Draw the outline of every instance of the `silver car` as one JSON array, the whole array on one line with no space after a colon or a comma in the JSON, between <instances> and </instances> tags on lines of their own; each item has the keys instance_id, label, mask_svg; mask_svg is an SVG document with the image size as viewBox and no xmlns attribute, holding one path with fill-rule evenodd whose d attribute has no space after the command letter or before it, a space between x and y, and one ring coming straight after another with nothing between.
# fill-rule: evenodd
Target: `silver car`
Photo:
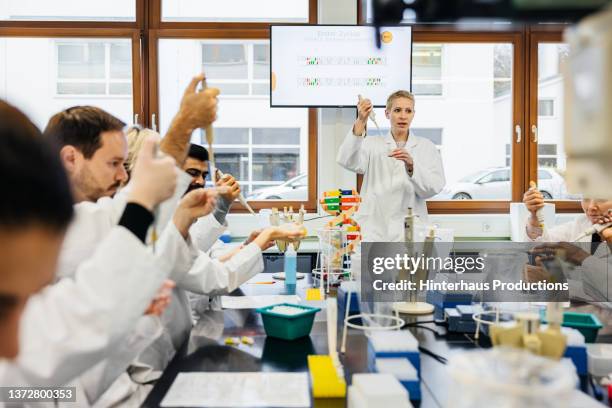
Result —
<instances>
[{"instance_id":1,"label":"silver car","mask_svg":"<svg viewBox=\"0 0 612 408\"><path fill-rule=\"evenodd\" d=\"M287 200L306 200L308 197L308 174L301 174L277 186L270 187L254 191L247 198L250 200L264 200L268 199Z\"/></svg>"},{"instance_id":2,"label":"silver car","mask_svg":"<svg viewBox=\"0 0 612 408\"><path fill-rule=\"evenodd\" d=\"M431 198L433 200L461 200L474 199L481 200L496 199L511 200L511 169L508 167L499 167L497 168L491 168L479 171L462 178L457 182L448 185L437 195ZM545 199L560 199L569 198L564 180L554 169L546 168L540 168L538 171L538 188L542 193Z\"/></svg>"}]
</instances>

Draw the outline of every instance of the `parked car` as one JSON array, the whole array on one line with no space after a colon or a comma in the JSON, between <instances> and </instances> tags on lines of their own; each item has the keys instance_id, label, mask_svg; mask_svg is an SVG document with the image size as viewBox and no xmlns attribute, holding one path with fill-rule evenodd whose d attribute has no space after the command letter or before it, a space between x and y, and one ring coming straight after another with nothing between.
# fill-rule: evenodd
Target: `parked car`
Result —
<instances>
[{"instance_id":1,"label":"parked car","mask_svg":"<svg viewBox=\"0 0 612 408\"><path fill-rule=\"evenodd\" d=\"M307 190L308 186L308 174L301 174L277 186L270 187L254 191L247 198L250 200L264 200L268 199L289 200L303 200L307 198L308 194Z\"/></svg>"},{"instance_id":2,"label":"parked car","mask_svg":"<svg viewBox=\"0 0 612 408\"><path fill-rule=\"evenodd\" d=\"M448 185L437 195L432 198L434 200L459 200L476 199L480 200L495 199L503 199L507 200L511 199L511 169L508 167L498 167L481 170L464 177L457 182ZM545 199L564 199L568 198L567 191L564 180L555 170L548 168L540 168L538 171L538 187Z\"/></svg>"}]
</instances>

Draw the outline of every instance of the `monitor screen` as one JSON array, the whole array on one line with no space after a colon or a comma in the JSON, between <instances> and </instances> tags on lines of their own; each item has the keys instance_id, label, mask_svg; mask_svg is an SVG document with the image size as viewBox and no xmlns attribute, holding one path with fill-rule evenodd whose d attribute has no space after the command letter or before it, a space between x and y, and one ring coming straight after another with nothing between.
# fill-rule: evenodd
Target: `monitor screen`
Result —
<instances>
[{"instance_id":1,"label":"monitor screen","mask_svg":"<svg viewBox=\"0 0 612 408\"><path fill-rule=\"evenodd\" d=\"M359 94L373 101L374 105L381 107L385 105L388 95L399 89L411 90L411 63L412 45L411 26L380 27L381 49L377 49L374 26L295 25L272 25L271 30L271 94L270 103L272 107L339 107L356 106Z\"/></svg>"}]
</instances>

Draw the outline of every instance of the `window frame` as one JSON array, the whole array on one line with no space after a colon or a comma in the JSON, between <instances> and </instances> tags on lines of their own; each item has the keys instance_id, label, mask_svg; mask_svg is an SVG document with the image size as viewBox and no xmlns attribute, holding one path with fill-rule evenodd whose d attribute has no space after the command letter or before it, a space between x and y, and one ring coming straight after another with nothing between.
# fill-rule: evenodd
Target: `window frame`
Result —
<instances>
[{"instance_id":1,"label":"window frame","mask_svg":"<svg viewBox=\"0 0 612 408\"><path fill-rule=\"evenodd\" d=\"M563 42L563 30L568 26L564 24L503 24L499 25L483 23L470 25L438 24L410 24L413 28L413 42L438 42L442 43L457 42L511 42L513 46L513 84L512 88L513 108L513 128L509 130L512 142L510 166L512 171L512 189L510 201L486 200L468 200L428 201L427 206L429 214L467 214L490 213L509 213L511 202L522 202L523 192L529 189L529 180L537 180L538 159L537 146L530 129L533 124L537 125L537 99L538 43ZM580 202L567 200L546 200L555 204L557 213L569 213L582 212ZM362 24L366 24L366 0L357 0L357 21ZM515 128L518 124L521 130L521 142L517 144ZM357 175L357 187L361 187L362 175Z\"/></svg>"},{"instance_id":2,"label":"window frame","mask_svg":"<svg viewBox=\"0 0 612 408\"><path fill-rule=\"evenodd\" d=\"M272 22L178 22L161 20L161 0L136 0L136 21L80 21L60 20L46 21L42 20L0 21L0 37L89 38L127 38L131 40L132 50L132 94L134 122L145 127L158 128L159 97L158 92L158 40L162 38L223 39L269 40L269 28ZM277 206L292 206L296 208L303 204L308 211L314 212L318 211L317 188L318 126L317 109L308 109L308 170L309 176L308 197L307 201L248 201L255 210ZM308 0L309 24L317 24L317 0ZM232 207L232 212L243 213L248 211L237 201ZM98 96L78 95L79 98L97 97L124 97L122 96ZM57 75L51 75L55 80ZM252 95L254 99L260 96Z\"/></svg>"},{"instance_id":3,"label":"window frame","mask_svg":"<svg viewBox=\"0 0 612 408\"><path fill-rule=\"evenodd\" d=\"M70 39L66 40L58 39L54 39L53 64L53 81L55 85L54 97L59 99L64 98L81 98L85 99L89 98L104 99L128 99L132 98L133 94L116 94L110 93L110 88L112 84L126 84L133 81L130 79L114 79L111 75L111 48L113 44L112 39L101 39L98 43L104 45L104 77L99 79L60 78L59 73L59 68L60 64L59 57L59 47L65 45L76 45L84 47L92 43L82 42L83 38L78 39ZM68 94L58 93L57 89L60 83L77 84L75 83L98 84L103 84L106 92L102 94L95 94L91 93L85 94Z\"/></svg>"},{"instance_id":4,"label":"window frame","mask_svg":"<svg viewBox=\"0 0 612 408\"><path fill-rule=\"evenodd\" d=\"M31 37L38 38L42 37L47 38L103 39L131 39L132 67L132 99L134 122L143 125L147 124L142 120L145 116L147 99L144 91L147 75L147 66L143 62L146 56L143 47L143 42L146 41L144 29L146 22L146 16L148 5L147 0L136 0L135 7L136 21L80 21L60 20L46 21L40 20L0 21L0 37L7 37L26 38ZM87 98L87 95L78 95L79 98Z\"/></svg>"},{"instance_id":5,"label":"window frame","mask_svg":"<svg viewBox=\"0 0 612 408\"><path fill-rule=\"evenodd\" d=\"M151 119L150 125L158 126L159 99L158 42L161 39L235 40L269 40L271 22L267 23L255 22L246 23L234 22L189 22L161 21L161 0L151 0L148 4L149 9L148 18L148 42L147 46L148 58L148 111L146 117ZM318 156L318 121L316 108L308 108L308 170L309 180L307 201L285 200L248 200L249 205L256 211L266 208L292 206L298 209L302 204L308 212L318 212L317 188L318 172L317 160ZM317 0L309 0L309 24L317 24ZM248 213L247 209L239 202L235 202L231 209L231 213ZM304 25L304 23L285 23L289 25ZM259 95L248 95L254 99Z\"/></svg>"},{"instance_id":6,"label":"window frame","mask_svg":"<svg viewBox=\"0 0 612 408\"><path fill-rule=\"evenodd\" d=\"M537 173L539 165L538 156L538 143L535 136L531 131L533 126L538 126L538 44L553 43L563 43L563 29L566 27L562 25L541 25L527 27L527 32L529 39L529 44L528 57L530 61L529 70L528 90L529 94L526 110L526 120L530 130L526 148L527 180L537 180ZM554 204L557 212L582 212L580 201L570 200L548 200L546 201ZM558 107L556 105L554 114L556 114Z\"/></svg>"},{"instance_id":7,"label":"window frame","mask_svg":"<svg viewBox=\"0 0 612 408\"><path fill-rule=\"evenodd\" d=\"M183 22L161 21L161 0L136 0L136 21L37 21L33 20L11 21L0 21L0 37L91 38L130 39L132 48L132 94L134 122L144 126L152 127L157 125L158 91L157 41L161 38L245 39L269 39L269 26L274 23L252 22ZM519 202L531 179L537 177L538 161L537 145L530 130L533 124L537 125L537 73L538 43L563 42L562 31L567 26L550 24L534 25L511 24L505 25L486 25L487 32L477 26L460 27L450 24L423 25L413 24L414 42L446 43L451 42L511 42L513 46L513 129L508 129L512 147L512 201L431 201L426 204L431 214L508 213L511 202ZM317 211L317 181L318 134L317 109L309 109L308 114L309 137L308 142L308 169L309 177L308 198L307 202L285 201L251 201L255 209L284 205L296 207L303 203L309 211ZM553 200L558 212L580 212L580 203L576 201ZM309 24L317 24L317 0L309 0ZM364 22L364 0L357 0L357 22ZM514 128L518 124L522 131L522 143L516 143ZM243 207L237 204L232 207L238 212L247 212ZM436 96L423 96L423 98L436 98ZM358 175L358 187L362 178ZM118 94L108 97L123 97Z\"/></svg>"}]
</instances>

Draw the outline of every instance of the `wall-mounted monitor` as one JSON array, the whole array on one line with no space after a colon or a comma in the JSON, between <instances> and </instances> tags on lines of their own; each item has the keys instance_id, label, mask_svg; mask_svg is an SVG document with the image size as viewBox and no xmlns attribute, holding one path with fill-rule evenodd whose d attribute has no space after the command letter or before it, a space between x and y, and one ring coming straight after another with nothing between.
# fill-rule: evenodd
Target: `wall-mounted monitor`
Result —
<instances>
[{"instance_id":1,"label":"wall-mounted monitor","mask_svg":"<svg viewBox=\"0 0 612 408\"><path fill-rule=\"evenodd\" d=\"M315 25L272 25L271 30L271 71L270 78L271 94L270 103L272 107L341 107L356 106L359 94L372 100L375 106L383 107L389 94L400 89L411 90L411 69L412 39L411 26L380 27L381 48L376 48L375 27L368 26Z\"/></svg>"}]
</instances>

